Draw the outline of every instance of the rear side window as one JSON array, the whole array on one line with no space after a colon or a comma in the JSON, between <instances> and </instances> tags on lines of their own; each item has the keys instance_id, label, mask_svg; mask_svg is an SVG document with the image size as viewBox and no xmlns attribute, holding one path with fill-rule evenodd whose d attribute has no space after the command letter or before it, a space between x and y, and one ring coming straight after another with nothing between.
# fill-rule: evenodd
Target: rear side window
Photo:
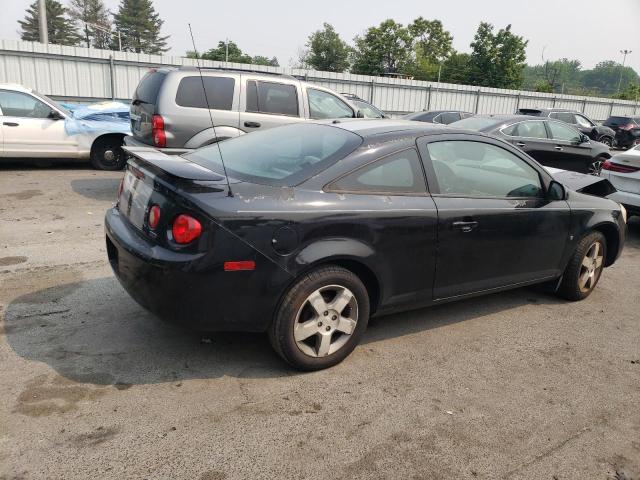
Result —
<instances>
[{"instance_id":1,"label":"rear side window","mask_svg":"<svg viewBox=\"0 0 640 480\"><path fill-rule=\"evenodd\" d=\"M567 125L557 122L549 121L548 125L553 139L565 141L570 142L578 142L581 136L579 132L573 128Z\"/></svg>"},{"instance_id":2,"label":"rear side window","mask_svg":"<svg viewBox=\"0 0 640 480\"><path fill-rule=\"evenodd\" d=\"M550 114L550 118L553 118L569 124L574 124L576 123L575 116L573 113L567 112L554 112Z\"/></svg>"},{"instance_id":3,"label":"rear side window","mask_svg":"<svg viewBox=\"0 0 640 480\"><path fill-rule=\"evenodd\" d=\"M327 189L331 191L358 192L377 194L393 194L422 193L426 192L426 184L418 155L415 149L409 149L391 155L363 167L335 181Z\"/></svg>"},{"instance_id":4,"label":"rear side window","mask_svg":"<svg viewBox=\"0 0 640 480\"><path fill-rule=\"evenodd\" d=\"M544 124L542 121L531 121L529 122L522 122L512 126L507 129L503 130L503 133L513 136L544 139L548 138Z\"/></svg>"},{"instance_id":5,"label":"rear side window","mask_svg":"<svg viewBox=\"0 0 640 480\"><path fill-rule=\"evenodd\" d=\"M144 103L155 104L157 99L158 94L165 77L167 73L155 71L151 71L144 76L139 83L134 93L133 100L137 100Z\"/></svg>"},{"instance_id":6,"label":"rear side window","mask_svg":"<svg viewBox=\"0 0 640 480\"><path fill-rule=\"evenodd\" d=\"M290 85L271 82L255 81L247 81L247 87L246 110L249 112L274 114L294 116L299 116L297 89L294 85Z\"/></svg>"},{"instance_id":7,"label":"rear side window","mask_svg":"<svg viewBox=\"0 0 640 480\"><path fill-rule=\"evenodd\" d=\"M460 114L456 112L448 112L441 114L439 118L439 123L447 124L447 125L459 120L460 120Z\"/></svg>"},{"instance_id":8,"label":"rear side window","mask_svg":"<svg viewBox=\"0 0 640 480\"><path fill-rule=\"evenodd\" d=\"M319 173L355 150L362 142L362 137L352 132L331 126L305 123L289 125L257 132L226 140L215 145L205 147L184 156L189 160L224 175L219 149L222 153L228 175L239 180L261 184L276 186L294 186Z\"/></svg>"},{"instance_id":9,"label":"rear side window","mask_svg":"<svg viewBox=\"0 0 640 480\"><path fill-rule=\"evenodd\" d=\"M183 107L202 108L207 108L207 101L211 109L220 110L231 110L232 106L235 86L235 79L227 77L194 76L185 77L180 81L176 95L176 104ZM206 90L206 98L203 89L203 82Z\"/></svg>"}]
</instances>

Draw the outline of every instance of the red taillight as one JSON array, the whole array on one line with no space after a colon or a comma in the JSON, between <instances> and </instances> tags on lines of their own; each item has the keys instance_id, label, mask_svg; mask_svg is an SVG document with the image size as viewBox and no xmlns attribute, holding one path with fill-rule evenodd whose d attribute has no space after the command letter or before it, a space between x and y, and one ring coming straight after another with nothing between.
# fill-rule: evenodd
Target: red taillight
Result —
<instances>
[{"instance_id":1,"label":"red taillight","mask_svg":"<svg viewBox=\"0 0 640 480\"><path fill-rule=\"evenodd\" d=\"M154 205L150 208L148 218L148 225L151 229L155 229L158 225L160 219L161 211L159 206L158 205Z\"/></svg>"},{"instance_id":2,"label":"red taillight","mask_svg":"<svg viewBox=\"0 0 640 480\"><path fill-rule=\"evenodd\" d=\"M172 232L174 241L179 244L186 244L191 242L196 239L201 235L202 229L200 222L194 218L185 214L181 214L173 221Z\"/></svg>"},{"instance_id":3,"label":"red taillight","mask_svg":"<svg viewBox=\"0 0 640 480\"><path fill-rule=\"evenodd\" d=\"M607 160L601 165L603 170L611 171L621 173L632 173L636 172L640 170L640 168L621 165Z\"/></svg>"},{"instance_id":4,"label":"red taillight","mask_svg":"<svg viewBox=\"0 0 640 480\"><path fill-rule=\"evenodd\" d=\"M224 271L228 272L231 271L250 271L255 270L255 261L229 261L224 263Z\"/></svg>"},{"instance_id":5,"label":"red taillight","mask_svg":"<svg viewBox=\"0 0 640 480\"><path fill-rule=\"evenodd\" d=\"M166 147L166 140L165 125L164 120L162 116L157 114L152 116L152 133L154 145L157 147Z\"/></svg>"}]
</instances>

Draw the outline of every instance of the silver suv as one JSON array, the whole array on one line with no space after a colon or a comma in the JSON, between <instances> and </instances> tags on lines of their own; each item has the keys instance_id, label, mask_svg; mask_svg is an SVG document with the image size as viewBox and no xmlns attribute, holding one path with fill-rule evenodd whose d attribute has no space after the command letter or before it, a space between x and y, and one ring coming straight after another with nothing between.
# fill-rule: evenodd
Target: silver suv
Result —
<instances>
[{"instance_id":1,"label":"silver suv","mask_svg":"<svg viewBox=\"0 0 640 480\"><path fill-rule=\"evenodd\" d=\"M180 154L222 140L254 131L311 119L333 119L363 116L351 102L331 90L311 84L286 75L258 72L218 69L202 69L202 78L197 68L184 67L177 69L153 69L142 78L134 94L130 110L132 135L125 138L126 146L152 146L168 154Z\"/></svg>"}]
</instances>

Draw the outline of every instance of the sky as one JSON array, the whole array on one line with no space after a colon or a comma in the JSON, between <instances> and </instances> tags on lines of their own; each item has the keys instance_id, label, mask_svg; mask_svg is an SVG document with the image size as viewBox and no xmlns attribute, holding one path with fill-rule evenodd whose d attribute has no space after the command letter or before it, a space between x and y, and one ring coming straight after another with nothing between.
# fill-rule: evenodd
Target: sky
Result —
<instances>
[{"instance_id":1,"label":"sky","mask_svg":"<svg viewBox=\"0 0 640 480\"><path fill-rule=\"evenodd\" d=\"M169 35L170 54L181 55L192 49L187 25L191 22L198 50L203 51L228 38L236 42L243 51L252 55L276 56L282 66L287 66L297 58L310 33L321 28L324 21L331 23L343 38L351 43L354 36L363 33L369 26L376 25L389 17L406 25L419 15L429 19L440 19L454 37L454 48L467 53L479 22L488 21L500 29L511 23L513 32L528 39L527 64L543 64L543 50L545 59L579 59L586 69L603 60L622 61L621 49L633 50L626 63L640 73L640 0L576 0L393 0L325 0L312 2L301 0L245 0L241 2L215 2L211 0L154 0L155 9L165 21L162 34ZM17 20L24 16L24 11L33 0L0 0L0 39L19 39ZM111 11L116 10L120 0L104 0Z\"/></svg>"}]
</instances>

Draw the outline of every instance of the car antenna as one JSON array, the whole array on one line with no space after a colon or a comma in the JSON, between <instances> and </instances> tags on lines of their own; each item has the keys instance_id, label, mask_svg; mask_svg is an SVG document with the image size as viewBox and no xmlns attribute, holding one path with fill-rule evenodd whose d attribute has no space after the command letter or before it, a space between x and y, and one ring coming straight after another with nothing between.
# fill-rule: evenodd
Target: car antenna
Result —
<instances>
[{"instance_id":1,"label":"car antenna","mask_svg":"<svg viewBox=\"0 0 640 480\"><path fill-rule=\"evenodd\" d=\"M223 157L222 151L220 147L212 114L208 99L203 76L202 71L199 60L199 56L194 39L192 28L190 23L188 23L189 30L191 38L198 70L202 85L205 101L209 115L212 127L220 157L224 173L228 187L228 196L233 198L233 195L229 179Z\"/></svg>"}]
</instances>

